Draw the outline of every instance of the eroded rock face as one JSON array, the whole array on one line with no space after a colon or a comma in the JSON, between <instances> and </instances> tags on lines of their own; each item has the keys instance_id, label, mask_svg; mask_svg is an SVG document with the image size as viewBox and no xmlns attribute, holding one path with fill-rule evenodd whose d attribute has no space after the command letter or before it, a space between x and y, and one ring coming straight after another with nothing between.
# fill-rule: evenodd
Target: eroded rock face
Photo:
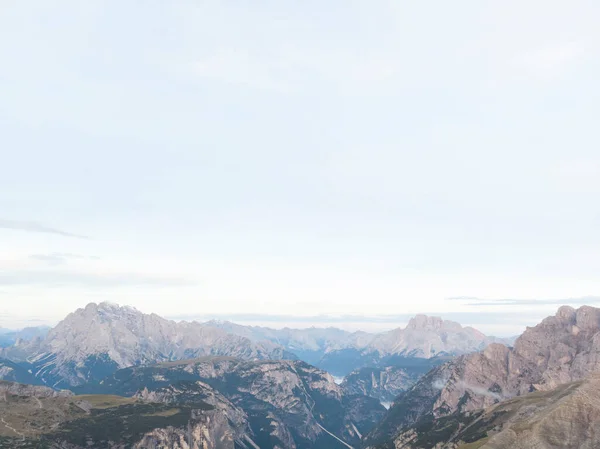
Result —
<instances>
[{"instance_id":1,"label":"eroded rock face","mask_svg":"<svg viewBox=\"0 0 600 449\"><path fill-rule=\"evenodd\" d=\"M600 309L584 306L576 310L570 307L562 307L555 316L549 317L536 326L528 329L516 342L513 349L494 343L481 352L462 356L433 370L399 398L386 417L368 437L369 442L389 439L427 414L437 418L457 412L466 412L488 407L503 400L531 392L552 390L561 384L581 379L600 369Z\"/></svg>"},{"instance_id":2,"label":"eroded rock face","mask_svg":"<svg viewBox=\"0 0 600 449\"><path fill-rule=\"evenodd\" d=\"M295 361L262 361L250 362L221 357L215 357L177 363L173 362L150 367L137 367L118 371L103 383L101 392L129 395L136 389L141 390L136 396L151 400L168 401L170 397L176 397L178 401L193 403L195 395L206 403L211 403L206 388L217 390L220 396L213 399L221 404L217 408L224 409L227 402L231 408L244 412L250 429L244 432L260 449L282 448L293 448L304 449L345 447L337 438L350 445L358 445L361 439L384 414L385 410L378 400L364 396L350 395L337 385L329 374L303 362ZM187 386L183 391L180 386L186 383L194 383L198 387L196 393ZM168 390L175 385L176 391Z\"/></svg>"},{"instance_id":3,"label":"eroded rock face","mask_svg":"<svg viewBox=\"0 0 600 449\"><path fill-rule=\"evenodd\" d=\"M424 417L408 430L403 431L392 440L380 446L386 449L423 449L427 448L448 449L457 449L465 447L475 447L481 449L564 449L592 449L600 446L600 378L594 376L584 381L563 384L552 390L533 393L513 398L483 410L473 412L457 413L436 419Z\"/></svg>"},{"instance_id":4,"label":"eroded rock face","mask_svg":"<svg viewBox=\"0 0 600 449\"><path fill-rule=\"evenodd\" d=\"M259 445L266 448L279 446L304 448L321 447L335 447L340 444L328 432L349 444L358 444L362 435L368 432L383 415L385 410L377 400L361 396L347 395L328 373L301 362L277 361L263 361L265 362L242 363L229 372L223 373L217 377L203 379L208 383L219 389L238 406L247 412ZM207 372L205 368L200 368L198 372ZM269 433L259 430L271 428Z\"/></svg>"},{"instance_id":5,"label":"eroded rock face","mask_svg":"<svg viewBox=\"0 0 600 449\"><path fill-rule=\"evenodd\" d=\"M391 366L382 368L363 368L350 373L342 382L341 387L349 394L370 396L377 399L383 403L390 403L402 392L406 390L414 384L421 375L417 373L409 372L404 368Z\"/></svg>"},{"instance_id":6,"label":"eroded rock face","mask_svg":"<svg viewBox=\"0 0 600 449\"><path fill-rule=\"evenodd\" d=\"M134 397L144 402L172 404L186 404L191 405L199 403L208 404L215 410L203 410L194 412L190 423L187 429L171 430L161 429L146 436L141 442L155 442L158 448L162 444L178 444L181 438L189 445L197 444L199 448L203 448L200 442L206 443L207 447L229 449L237 445L253 444L253 435L248 420L247 414L222 395L207 384L200 381L182 381L152 391L146 388L138 392ZM173 431L177 434L173 439Z\"/></svg>"},{"instance_id":7,"label":"eroded rock face","mask_svg":"<svg viewBox=\"0 0 600 449\"><path fill-rule=\"evenodd\" d=\"M472 327L463 327L459 323L425 315L418 315L411 319L405 329L399 328L376 336L370 344L365 348L364 352L376 351L382 355L394 354L414 357L429 358L444 354L451 355L459 355L483 349L489 344L499 340L495 338L487 336Z\"/></svg>"},{"instance_id":8,"label":"eroded rock face","mask_svg":"<svg viewBox=\"0 0 600 449\"><path fill-rule=\"evenodd\" d=\"M241 433L233 426L227 413L221 409L194 413L187 427L175 427L159 428L147 433L142 439L132 446L136 449L168 448L179 449L233 449L246 446L254 447L254 443L248 435Z\"/></svg>"},{"instance_id":9,"label":"eroded rock face","mask_svg":"<svg viewBox=\"0 0 600 449\"><path fill-rule=\"evenodd\" d=\"M560 397L556 399L547 393L547 403L539 405L537 410L532 410L536 405L525 404L521 406L509 425L505 425L503 430L497 434L492 436L487 443L483 445L481 449L502 449L508 447L519 449L537 448L542 449L591 449L600 447L600 379L596 378L583 383L581 386L573 386L571 391L562 392L559 386Z\"/></svg>"},{"instance_id":10,"label":"eroded rock face","mask_svg":"<svg viewBox=\"0 0 600 449\"><path fill-rule=\"evenodd\" d=\"M390 366L402 366L410 376L414 374L424 374L421 368L426 366L430 368L439 364L439 359L448 358L481 350L491 343L498 343L507 344L512 343L512 339L503 339L487 336L471 327L463 327L458 323L431 316L418 315L411 319L405 328L399 328L373 336L369 343L359 347L332 348L326 352L316 365L338 376L345 376L358 369L368 367L384 368Z\"/></svg>"}]
</instances>

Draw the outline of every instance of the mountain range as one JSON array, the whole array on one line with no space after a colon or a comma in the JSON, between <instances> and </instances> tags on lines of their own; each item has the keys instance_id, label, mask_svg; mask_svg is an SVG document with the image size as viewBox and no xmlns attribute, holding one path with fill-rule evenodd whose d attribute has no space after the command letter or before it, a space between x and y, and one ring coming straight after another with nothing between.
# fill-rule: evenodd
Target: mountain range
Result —
<instances>
[{"instance_id":1,"label":"mountain range","mask_svg":"<svg viewBox=\"0 0 600 449\"><path fill-rule=\"evenodd\" d=\"M300 361L242 361L234 358L209 356L194 360L128 368L117 371L102 384L76 388L82 394L60 393L45 387L29 387L7 382L0 383L0 399L4 388L4 401L0 400L0 411L7 430L4 441L10 447L39 447L40 441L52 447L78 448L82 447L143 448L151 447L257 449L342 449L360 444L360 440L383 416L385 410L376 399L345 393L329 374ZM0 435L0 448L4 442Z\"/></svg>"},{"instance_id":2,"label":"mountain range","mask_svg":"<svg viewBox=\"0 0 600 449\"><path fill-rule=\"evenodd\" d=\"M417 316L404 328L381 334L349 333L335 329L279 330L240 326L225 322L177 323L131 309L103 303L90 305L71 314L44 337L37 337L3 349L0 367L0 433L0 447L81 449L85 447L129 448L224 449L515 449L600 448L600 309L563 307L534 327L530 327L510 346L471 329L437 318ZM353 350L361 354L377 353L372 365L357 368L339 384L330 373L299 359L305 349L315 356L329 348L331 352ZM38 385L53 382L54 388Z\"/></svg>"},{"instance_id":3,"label":"mountain range","mask_svg":"<svg viewBox=\"0 0 600 449\"><path fill-rule=\"evenodd\" d=\"M402 364L403 359L428 359L449 357L480 350L491 343L498 342L510 345L514 339L489 337L471 327L464 327L455 322L425 315L417 315L409 321L406 327L376 334L360 331L351 333L337 328L277 329L254 326L244 326L226 321L208 321L206 325L217 327L230 333L244 337L256 342L267 341L280 345L303 360L326 370L336 376L344 376L357 369L370 366L388 366Z\"/></svg>"},{"instance_id":4,"label":"mountain range","mask_svg":"<svg viewBox=\"0 0 600 449\"><path fill-rule=\"evenodd\" d=\"M45 338L25 342L0 350L0 355L7 359L24 364L45 384L54 388L72 386L100 380L121 367L209 355L225 355L248 359L272 359L295 358L293 354L286 352L284 348L267 341L256 343L214 327L194 322L175 322L164 319L154 314L144 314L131 307L122 307L109 303L91 304L70 314L48 333Z\"/></svg>"},{"instance_id":5,"label":"mountain range","mask_svg":"<svg viewBox=\"0 0 600 449\"><path fill-rule=\"evenodd\" d=\"M228 322L211 321L204 323L166 320L155 314L144 314L133 308L108 303L90 304L70 314L53 328L35 338L17 340L14 345L0 349L0 357L19 364L26 372L33 374L39 383L56 388L66 388L100 380L121 368L167 361L187 359L210 355L230 356L245 360L258 360L301 359L338 376L343 376L363 367L402 367L408 379L415 380L430 368L453 356L479 350L498 339L486 336L472 328L438 318L420 315L410 320L406 328L378 334L359 332L352 333L333 328L283 329L243 326ZM16 376L13 368L11 380Z\"/></svg>"},{"instance_id":6,"label":"mountain range","mask_svg":"<svg viewBox=\"0 0 600 449\"><path fill-rule=\"evenodd\" d=\"M51 328L48 326L41 326L37 327L29 327L19 330L0 329L0 348L11 346L20 341L29 341L38 338L44 338Z\"/></svg>"},{"instance_id":7,"label":"mountain range","mask_svg":"<svg viewBox=\"0 0 600 449\"><path fill-rule=\"evenodd\" d=\"M516 341L513 348L494 343L482 351L461 356L433 369L408 390L400 394L386 416L366 438L367 445L372 448L386 441L390 441L428 422L461 413L467 414L529 393L550 391L566 383L580 381L600 370L600 309L582 305L578 310L565 306L560 308L555 316L548 317L535 327L528 328Z\"/></svg>"}]
</instances>

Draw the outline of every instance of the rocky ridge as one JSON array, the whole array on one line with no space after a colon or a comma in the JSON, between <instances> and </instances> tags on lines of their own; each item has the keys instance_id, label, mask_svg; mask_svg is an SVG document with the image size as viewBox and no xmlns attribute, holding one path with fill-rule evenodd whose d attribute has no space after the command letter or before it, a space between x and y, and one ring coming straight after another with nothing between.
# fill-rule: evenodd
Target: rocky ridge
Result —
<instances>
[{"instance_id":1,"label":"rocky ridge","mask_svg":"<svg viewBox=\"0 0 600 449\"><path fill-rule=\"evenodd\" d=\"M165 447L183 449L254 449L258 447L245 432L248 428L244 414L206 386L184 386L197 395L174 402L168 392L157 392L157 396L165 400L161 402L152 401L141 393L138 399L107 395L74 396L69 392L58 392L46 387L34 387L7 382L0 382L0 447L30 449L80 449L92 447L115 449L156 449ZM207 398L212 404L202 401Z\"/></svg>"},{"instance_id":2,"label":"rocky ridge","mask_svg":"<svg viewBox=\"0 0 600 449\"><path fill-rule=\"evenodd\" d=\"M563 384L552 390L531 393L504 401L485 409L468 412L458 412L439 418L423 417L408 429L403 431L392 440L377 447L381 449L423 449L427 448L446 449L503 449L507 448L522 449L592 449L600 446L600 378L596 374L583 381Z\"/></svg>"},{"instance_id":3,"label":"rocky ridge","mask_svg":"<svg viewBox=\"0 0 600 449\"><path fill-rule=\"evenodd\" d=\"M16 362L20 362L45 384L54 387L67 387L97 381L118 369L133 365L153 363L159 361L183 359L208 355L228 355L249 360L295 358L281 346L268 342L253 342L248 339L231 334L219 329L194 322L176 322L167 320L155 314L144 314L130 307L121 307L109 303L91 304L69 315L47 334L46 338L23 343L0 351L1 355Z\"/></svg>"},{"instance_id":4,"label":"rocky ridge","mask_svg":"<svg viewBox=\"0 0 600 449\"><path fill-rule=\"evenodd\" d=\"M499 344L492 344L481 352L465 355L432 370L411 388L399 397L384 419L371 433L366 440L368 444L392 438L401 431L410 427L423 417L441 418L457 412L464 413L485 408L504 400L536 391L549 391L565 383L580 380L600 369L600 309L584 306L576 310L570 307L561 307L555 316L549 317L536 326L528 329L517 339L513 349Z\"/></svg>"},{"instance_id":5,"label":"rocky ridge","mask_svg":"<svg viewBox=\"0 0 600 449\"><path fill-rule=\"evenodd\" d=\"M251 431L245 432L261 448L330 449L358 445L363 434L367 433L386 411L376 399L348 394L337 384L329 374L300 361L242 361L227 357L206 357L198 360L164 363L153 366L140 366L117 371L96 387L96 393L130 395L159 400L168 397L185 398L194 396L186 385L207 385L225 397L232 405L246 414ZM165 389L174 384L180 393L165 395Z\"/></svg>"},{"instance_id":6,"label":"rocky ridge","mask_svg":"<svg viewBox=\"0 0 600 449\"><path fill-rule=\"evenodd\" d=\"M498 342L505 344L511 344L513 339L503 339L495 337L489 337L471 327L463 327L458 323L431 316L418 315L411 319L405 328L399 328L379 334L374 335L369 343L360 347L349 346L341 349L332 349L326 352L316 365L336 375L345 376L351 372L364 367L376 367L401 366L406 368L410 376L423 372L422 367L426 366L430 368L452 357L482 350L490 344ZM422 362L430 359L431 363Z\"/></svg>"}]
</instances>

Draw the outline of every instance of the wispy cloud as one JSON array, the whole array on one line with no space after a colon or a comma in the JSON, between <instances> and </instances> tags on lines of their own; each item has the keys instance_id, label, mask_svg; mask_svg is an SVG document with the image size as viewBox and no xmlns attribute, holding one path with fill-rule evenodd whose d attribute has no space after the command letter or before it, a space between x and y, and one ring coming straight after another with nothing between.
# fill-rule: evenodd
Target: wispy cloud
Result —
<instances>
[{"instance_id":1,"label":"wispy cloud","mask_svg":"<svg viewBox=\"0 0 600 449\"><path fill-rule=\"evenodd\" d=\"M401 66L396 57L384 54L368 55L361 59L347 49L322 47L307 49L303 47L280 44L273 47L267 56L248 47L221 47L193 63L193 71L196 76L232 84L243 85L252 88L283 93L297 92L305 89L307 84L326 85L328 89L334 89L355 95L357 89L364 93L382 91L380 84L393 80L401 73Z\"/></svg>"},{"instance_id":2,"label":"wispy cloud","mask_svg":"<svg viewBox=\"0 0 600 449\"><path fill-rule=\"evenodd\" d=\"M542 77L552 77L559 73L563 73L567 68L576 63L585 56L585 52L583 46L576 42L567 42L545 47L524 54L516 61L532 74Z\"/></svg>"},{"instance_id":3,"label":"wispy cloud","mask_svg":"<svg viewBox=\"0 0 600 449\"><path fill-rule=\"evenodd\" d=\"M137 287L147 286L156 287L173 287L195 285L193 281L180 278L171 278L135 273L96 273L73 271L59 270L15 270L11 271L0 271L0 286L32 286L55 287L73 287L104 288Z\"/></svg>"},{"instance_id":4,"label":"wispy cloud","mask_svg":"<svg viewBox=\"0 0 600 449\"><path fill-rule=\"evenodd\" d=\"M64 231L35 222L0 219L0 228L14 230L30 232L54 234L63 236L81 239L90 239L90 237Z\"/></svg>"},{"instance_id":5,"label":"wispy cloud","mask_svg":"<svg viewBox=\"0 0 600 449\"><path fill-rule=\"evenodd\" d=\"M493 299L487 299L469 296L448 297L447 300L454 301L465 301L470 306L511 306L534 305L540 306L549 305L579 305L600 304L600 297L596 296L588 296L576 298L548 299L515 299L511 298Z\"/></svg>"},{"instance_id":6,"label":"wispy cloud","mask_svg":"<svg viewBox=\"0 0 600 449\"><path fill-rule=\"evenodd\" d=\"M582 42L558 42L553 44L541 45L530 45L526 49L522 43L516 44L511 51L502 61L492 76L501 77L500 81L557 81L570 73L574 73L587 59L586 48Z\"/></svg>"},{"instance_id":7,"label":"wispy cloud","mask_svg":"<svg viewBox=\"0 0 600 449\"><path fill-rule=\"evenodd\" d=\"M292 323L320 324L351 323L376 323L389 325L385 327L398 327L406 323L416 315L412 314L378 315L315 315L307 316L272 314L237 314L180 314L167 317L175 320L198 321L221 320L239 323ZM507 312L491 312L487 313L475 312L462 312L440 313L431 312L426 315L443 317L443 319L472 324L486 324L495 322L499 320L508 320L512 323L527 325L536 324L539 314L534 314Z\"/></svg>"},{"instance_id":8,"label":"wispy cloud","mask_svg":"<svg viewBox=\"0 0 600 449\"><path fill-rule=\"evenodd\" d=\"M99 260L99 257L95 256L88 256L76 254L68 253L61 253L53 252L55 253L43 254L33 254L28 257L31 259L37 261L46 263L50 265L62 265L66 264L70 260Z\"/></svg>"}]
</instances>

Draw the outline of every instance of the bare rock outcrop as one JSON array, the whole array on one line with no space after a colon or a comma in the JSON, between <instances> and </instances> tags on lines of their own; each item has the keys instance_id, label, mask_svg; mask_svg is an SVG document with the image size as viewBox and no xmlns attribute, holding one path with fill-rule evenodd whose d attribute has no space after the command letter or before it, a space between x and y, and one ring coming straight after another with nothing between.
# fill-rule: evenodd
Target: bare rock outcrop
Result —
<instances>
[{"instance_id":1,"label":"bare rock outcrop","mask_svg":"<svg viewBox=\"0 0 600 449\"><path fill-rule=\"evenodd\" d=\"M439 418L458 412L468 412L488 407L507 399L537 391L549 391L564 383L580 380L600 369L600 309L587 306L583 306L576 310L570 307L561 307L555 316L548 317L535 327L528 328L516 341L513 348L494 343L481 352L465 355L434 369L400 397L384 419L367 438L367 444L391 438L403 429L408 428L424 416Z\"/></svg>"},{"instance_id":2,"label":"bare rock outcrop","mask_svg":"<svg viewBox=\"0 0 600 449\"><path fill-rule=\"evenodd\" d=\"M480 449L594 449L600 446L600 378L593 374L589 379L560 385L555 389L518 396L482 410L461 413L459 412L440 418L423 417L413 426L397 435L393 440L381 445L381 449L465 449L474 447Z\"/></svg>"},{"instance_id":3,"label":"bare rock outcrop","mask_svg":"<svg viewBox=\"0 0 600 449\"><path fill-rule=\"evenodd\" d=\"M268 341L254 342L247 338L231 334L221 329L196 322L177 322L165 319L155 314L145 314L133 308L105 302L98 304L92 303L70 314L48 333L44 339L37 339L0 350L0 356L19 362L27 362L34 376L46 385L66 388L100 380L118 369L129 366L213 355L231 356L247 360L296 358L281 346Z\"/></svg>"}]
</instances>

